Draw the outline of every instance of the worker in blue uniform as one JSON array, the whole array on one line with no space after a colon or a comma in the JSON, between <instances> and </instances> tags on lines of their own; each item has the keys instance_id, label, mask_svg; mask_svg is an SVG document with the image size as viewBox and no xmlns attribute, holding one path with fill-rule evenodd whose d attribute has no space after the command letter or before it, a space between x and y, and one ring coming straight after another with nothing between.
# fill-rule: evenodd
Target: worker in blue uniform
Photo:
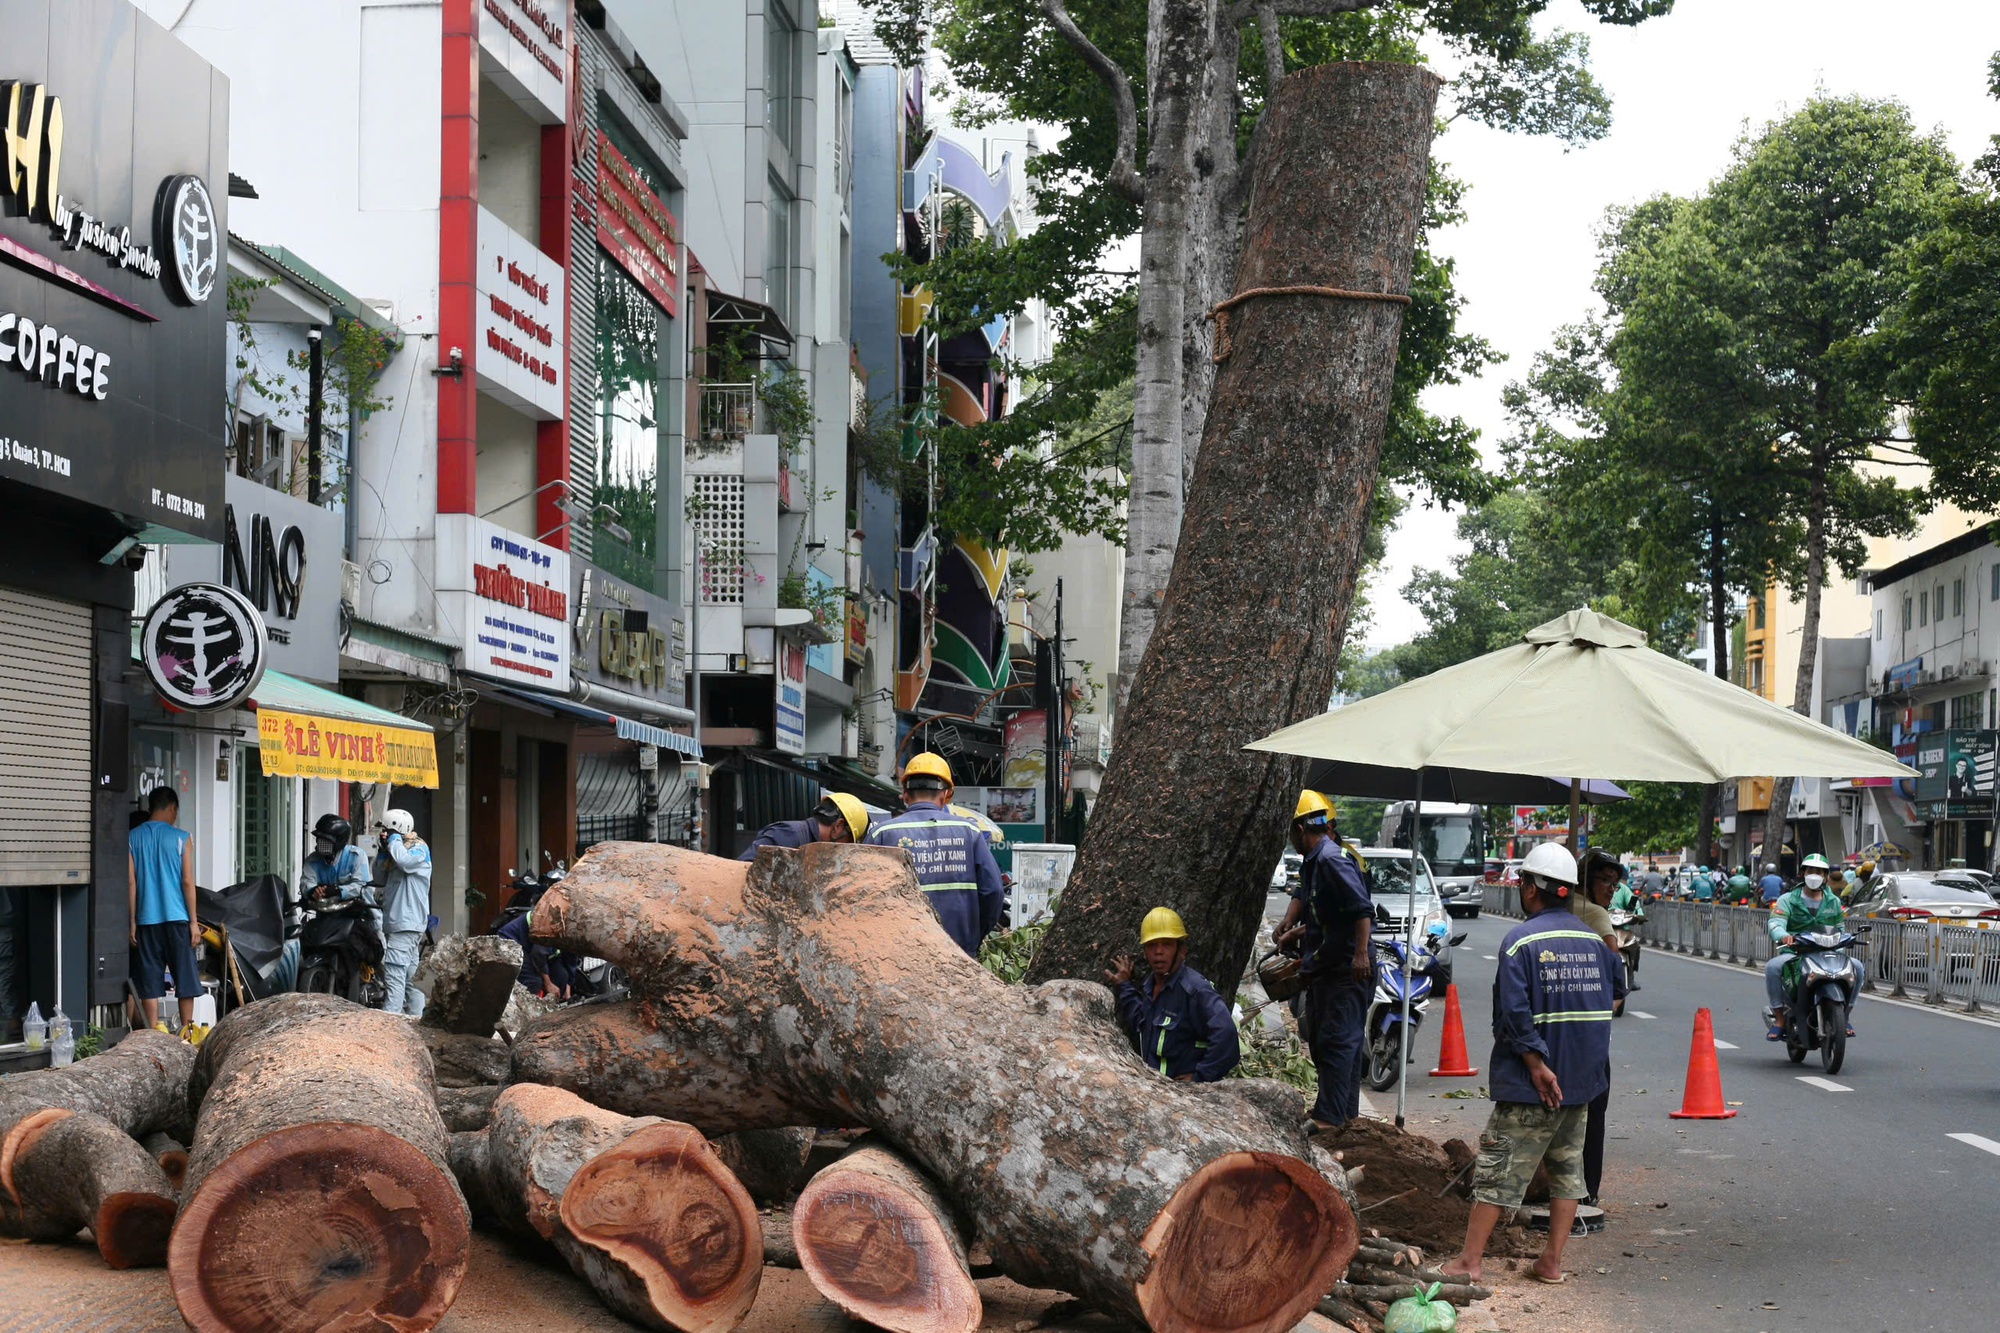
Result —
<instances>
[{"instance_id":1,"label":"worker in blue uniform","mask_svg":"<svg viewBox=\"0 0 2000 1333\"><path fill-rule=\"evenodd\" d=\"M1175 911L1163 906L1150 910L1141 925L1140 940L1149 975L1135 981L1133 959L1122 955L1105 976L1115 989L1120 1022L1146 1064L1164 1076L1183 1082L1215 1082L1227 1076L1240 1061L1240 1045L1229 1007L1209 981L1185 963L1189 948L1185 924Z\"/></svg>"},{"instance_id":2,"label":"worker in blue uniform","mask_svg":"<svg viewBox=\"0 0 2000 1333\"><path fill-rule=\"evenodd\" d=\"M738 860L753 861L759 848L767 846L796 849L817 842L861 842L866 836L870 822L866 806L855 797L842 793L828 793L820 802L811 816L801 820L775 822L761 829L751 843L739 856Z\"/></svg>"},{"instance_id":3,"label":"worker in blue uniform","mask_svg":"<svg viewBox=\"0 0 2000 1333\"><path fill-rule=\"evenodd\" d=\"M902 777L905 812L876 823L865 840L872 845L901 848L909 855L920 886L948 935L968 954L977 957L980 942L999 924L1005 908L1005 889L986 834L969 820L952 812L948 807L954 789L950 766L943 757L926 751L910 759Z\"/></svg>"}]
</instances>

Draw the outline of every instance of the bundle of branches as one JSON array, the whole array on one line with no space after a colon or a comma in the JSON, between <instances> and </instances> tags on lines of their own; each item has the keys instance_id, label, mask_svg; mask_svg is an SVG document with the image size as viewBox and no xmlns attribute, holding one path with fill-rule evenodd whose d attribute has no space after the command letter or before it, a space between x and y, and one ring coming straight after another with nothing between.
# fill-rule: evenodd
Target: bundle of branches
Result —
<instances>
[{"instance_id":1,"label":"bundle of branches","mask_svg":"<svg viewBox=\"0 0 2000 1333\"><path fill-rule=\"evenodd\" d=\"M1346 1276L1317 1307L1320 1314L1357 1333L1375 1333L1382 1328L1388 1305L1419 1290L1428 1292L1432 1299L1462 1307L1491 1297L1490 1289L1444 1273L1434 1265L1426 1264L1419 1249L1371 1231L1360 1239Z\"/></svg>"}]
</instances>

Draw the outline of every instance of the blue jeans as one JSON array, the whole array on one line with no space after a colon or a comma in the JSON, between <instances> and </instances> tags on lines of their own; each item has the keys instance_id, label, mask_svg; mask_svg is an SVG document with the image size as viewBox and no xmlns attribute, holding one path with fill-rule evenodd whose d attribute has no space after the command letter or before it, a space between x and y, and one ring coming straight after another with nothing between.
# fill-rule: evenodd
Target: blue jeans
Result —
<instances>
[{"instance_id":1,"label":"blue jeans","mask_svg":"<svg viewBox=\"0 0 2000 1333\"><path fill-rule=\"evenodd\" d=\"M406 1013L417 1018L423 1014L426 1000L423 993L409 986L410 979L417 967L423 931L400 931L386 934L383 967L387 991L384 1007L390 1013Z\"/></svg>"},{"instance_id":2,"label":"blue jeans","mask_svg":"<svg viewBox=\"0 0 2000 1333\"><path fill-rule=\"evenodd\" d=\"M1769 1006L1773 1009L1781 1008L1785 1004L1781 974L1782 968L1792 956L1789 952L1778 952L1766 963L1765 976ZM1865 960L1855 956L1852 960L1859 971L1850 1003L1858 996L1867 976Z\"/></svg>"},{"instance_id":3,"label":"blue jeans","mask_svg":"<svg viewBox=\"0 0 2000 1333\"><path fill-rule=\"evenodd\" d=\"M1366 1013L1373 986L1342 977L1316 977L1306 993L1301 1029L1310 1049L1318 1078L1317 1096L1309 1116L1324 1124L1339 1126L1359 1116L1360 1087L1366 1059Z\"/></svg>"}]
</instances>

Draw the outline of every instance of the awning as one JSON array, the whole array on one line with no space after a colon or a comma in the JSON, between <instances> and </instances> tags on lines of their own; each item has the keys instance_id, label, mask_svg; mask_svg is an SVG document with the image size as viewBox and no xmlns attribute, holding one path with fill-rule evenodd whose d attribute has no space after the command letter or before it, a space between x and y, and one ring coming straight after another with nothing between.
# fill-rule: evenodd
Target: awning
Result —
<instances>
[{"instance_id":1,"label":"awning","mask_svg":"<svg viewBox=\"0 0 2000 1333\"><path fill-rule=\"evenodd\" d=\"M650 745L698 760L703 756L698 740L666 729L627 718L559 696L495 686L487 688L487 693L504 697L521 705L571 716L596 725L611 727L619 738Z\"/></svg>"},{"instance_id":2,"label":"awning","mask_svg":"<svg viewBox=\"0 0 2000 1333\"><path fill-rule=\"evenodd\" d=\"M263 770L268 774L431 788L440 786L433 732L407 718L272 670L266 672L250 700L259 718L259 747Z\"/></svg>"},{"instance_id":3,"label":"awning","mask_svg":"<svg viewBox=\"0 0 2000 1333\"><path fill-rule=\"evenodd\" d=\"M711 288L706 290L706 319L712 330L719 328L745 332L765 343L762 354L768 359L782 359L790 354L793 338L782 318L770 305L747 298L728 295Z\"/></svg>"}]
</instances>

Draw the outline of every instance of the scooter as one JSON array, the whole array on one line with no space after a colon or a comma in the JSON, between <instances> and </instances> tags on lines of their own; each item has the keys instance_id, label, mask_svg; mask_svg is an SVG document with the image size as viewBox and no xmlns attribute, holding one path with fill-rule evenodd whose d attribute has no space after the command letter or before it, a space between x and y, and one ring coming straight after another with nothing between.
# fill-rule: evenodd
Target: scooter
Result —
<instances>
[{"instance_id":1,"label":"scooter","mask_svg":"<svg viewBox=\"0 0 2000 1333\"><path fill-rule=\"evenodd\" d=\"M1869 928L1864 926L1853 932L1816 932L1795 936L1791 947L1793 956L1781 973L1787 1005L1778 1013L1788 1056L1792 1064L1802 1063L1808 1052L1818 1049L1823 1070L1829 1075L1838 1073L1844 1061L1850 1008L1858 996L1861 969L1848 953Z\"/></svg>"},{"instance_id":2,"label":"scooter","mask_svg":"<svg viewBox=\"0 0 2000 1333\"><path fill-rule=\"evenodd\" d=\"M370 1008L379 1008L386 1001L387 989L382 969L383 941L367 902L358 897L349 899L306 897L298 903L300 916L297 991L333 994Z\"/></svg>"},{"instance_id":3,"label":"scooter","mask_svg":"<svg viewBox=\"0 0 2000 1333\"><path fill-rule=\"evenodd\" d=\"M1405 992L1409 1002L1409 1049L1414 1060L1416 1040L1432 991L1450 985L1453 968L1443 953L1446 936L1442 923L1434 924L1413 952L1404 938L1376 939L1376 990L1366 1016L1367 1064L1364 1077L1368 1087L1379 1092L1393 1087L1401 1076L1403 1062L1401 1033ZM1454 947L1468 937L1463 932L1448 939Z\"/></svg>"},{"instance_id":4,"label":"scooter","mask_svg":"<svg viewBox=\"0 0 2000 1333\"><path fill-rule=\"evenodd\" d=\"M1613 938L1617 948L1623 959L1628 987L1636 978L1641 948L1641 938L1636 928L1645 921L1643 913L1628 911L1614 910L1609 912L1609 918L1613 927Z\"/></svg>"}]
</instances>

